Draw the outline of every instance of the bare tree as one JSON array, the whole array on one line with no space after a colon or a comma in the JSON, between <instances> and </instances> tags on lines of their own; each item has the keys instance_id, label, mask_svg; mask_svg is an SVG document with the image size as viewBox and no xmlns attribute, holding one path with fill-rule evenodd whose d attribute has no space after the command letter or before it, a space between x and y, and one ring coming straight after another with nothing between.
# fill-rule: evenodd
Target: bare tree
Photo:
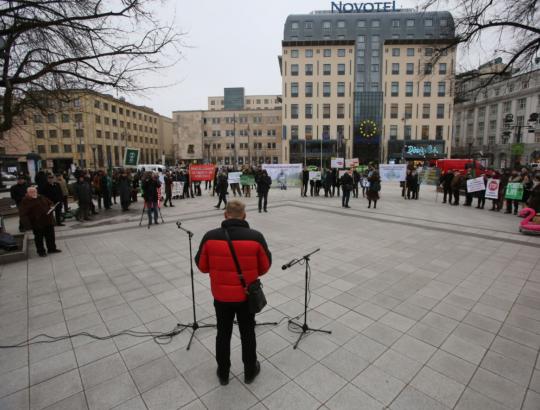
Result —
<instances>
[{"instance_id":1,"label":"bare tree","mask_svg":"<svg viewBox=\"0 0 540 410\"><path fill-rule=\"evenodd\" d=\"M13 127L14 119L30 108L46 111L48 98L59 100L69 99L69 94L61 91L76 89L92 89L98 91L111 88L128 93L145 89L138 80L143 73L158 70L165 67L164 58L170 64L178 59L181 34L176 31L172 24L162 24L151 8L159 6L152 0L30 0L26 1L3 1L0 5L0 102L1 106L0 133Z\"/></svg>"}]
</instances>

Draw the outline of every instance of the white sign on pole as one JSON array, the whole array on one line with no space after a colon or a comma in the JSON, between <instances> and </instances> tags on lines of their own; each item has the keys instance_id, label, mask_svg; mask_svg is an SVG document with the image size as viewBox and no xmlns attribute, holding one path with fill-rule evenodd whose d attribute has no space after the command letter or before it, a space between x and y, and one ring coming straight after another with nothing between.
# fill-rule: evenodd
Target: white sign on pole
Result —
<instances>
[{"instance_id":1,"label":"white sign on pole","mask_svg":"<svg viewBox=\"0 0 540 410\"><path fill-rule=\"evenodd\" d=\"M345 162L344 158L332 158L331 161L331 168L343 168L345 164Z\"/></svg>"},{"instance_id":2,"label":"white sign on pole","mask_svg":"<svg viewBox=\"0 0 540 410\"><path fill-rule=\"evenodd\" d=\"M359 159L357 158L353 158L351 159L346 159L345 162L345 167L348 168L355 167L359 165Z\"/></svg>"},{"instance_id":3,"label":"white sign on pole","mask_svg":"<svg viewBox=\"0 0 540 410\"><path fill-rule=\"evenodd\" d=\"M484 179L482 175L481 177L476 178L467 180L467 192L470 193L481 191L486 189L485 188Z\"/></svg>"},{"instance_id":4,"label":"white sign on pole","mask_svg":"<svg viewBox=\"0 0 540 410\"><path fill-rule=\"evenodd\" d=\"M407 164L379 164L379 170L381 181L385 182L394 181L405 181L406 178Z\"/></svg>"},{"instance_id":5,"label":"white sign on pole","mask_svg":"<svg viewBox=\"0 0 540 410\"><path fill-rule=\"evenodd\" d=\"M240 178L242 174L242 172L230 172L228 175L228 180L229 184L236 183L240 183Z\"/></svg>"},{"instance_id":6,"label":"white sign on pole","mask_svg":"<svg viewBox=\"0 0 540 410\"><path fill-rule=\"evenodd\" d=\"M267 171L273 182L272 187L282 187L301 186L301 177L303 165L301 164L263 164L262 169Z\"/></svg>"},{"instance_id":7,"label":"white sign on pole","mask_svg":"<svg viewBox=\"0 0 540 410\"><path fill-rule=\"evenodd\" d=\"M318 181L322 180L321 179L321 171L309 171L309 180Z\"/></svg>"},{"instance_id":8,"label":"white sign on pole","mask_svg":"<svg viewBox=\"0 0 540 410\"><path fill-rule=\"evenodd\" d=\"M347 173L349 173L349 170L339 170L338 177L340 178Z\"/></svg>"},{"instance_id":9,"label":"white sign on pole","mask_svg":"<svg viewBox=\"0 0 540 410\"><path fill-rule=\"evenodd\" d=\"M498 199L499 194L500 180L496 179L489 179L487 182L485 194L485 198L492 199Z\"/></svg>"}]
</instances>

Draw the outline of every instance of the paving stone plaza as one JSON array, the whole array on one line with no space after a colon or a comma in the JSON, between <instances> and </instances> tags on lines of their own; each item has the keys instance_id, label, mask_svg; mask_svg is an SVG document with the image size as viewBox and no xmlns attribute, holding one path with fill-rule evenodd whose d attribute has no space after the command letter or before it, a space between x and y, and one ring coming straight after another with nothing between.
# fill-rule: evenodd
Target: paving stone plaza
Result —
<instances>
[{"instance_id":1,"label":"paving stone plaza","mask_svg":"<svg viewBox=\"0 0 540 410\"><path fill-rule=\"evenodd\" d=\"M247 199L250 226L263 232L273 254L273 266L263 281L269 304L256 320L280 322L278 326L257 326L257 349L263 370L252 385L243 384L240 340L236 328L232 342L232 377L229 386L219 386L214 355L215 329L198 329L191 349L186 352L191 330L183 331L167 344L158 344L150 337L121 336L104 340L79 337L14 349L0 349L0 410L73 409L382 409L539 410L540 406L540 238L518 233L519 217L481 210L443 205L430 187L421 189L419 201L403 201L397 185L385 184L377 210L368 209L365 199L351 199L351 209L341 209L339 198L301 198L298 189L270 192L268 214L256 212L256 198ZM212 207L217 201L204 190L201 198L174 201L176 208L162 208L165 225L139 227L140 208L123 215L113 211L86 225L71 222L57 232L57 243L62 253L39 259L32 242L29 261L0 266L0 345L14 344L43 333L54 336L86 332L103 337L123 330L169 332L179 322L192 322L188 236L174 224L178 220L194 233L194 253L204 232L221 224L222 212ZM312 327L332 330L332 334L311 333L293 350L298 335L288 329L287 319L303 313L304 289L304 266L281 270L282 264L318 248L322 249L312 257L308 322ZM195 283L198 318L202 324L215 322L208 277L195 270ZM15 229L18 220L11 218L7 226Z\"/></svg>"}]
</instances>

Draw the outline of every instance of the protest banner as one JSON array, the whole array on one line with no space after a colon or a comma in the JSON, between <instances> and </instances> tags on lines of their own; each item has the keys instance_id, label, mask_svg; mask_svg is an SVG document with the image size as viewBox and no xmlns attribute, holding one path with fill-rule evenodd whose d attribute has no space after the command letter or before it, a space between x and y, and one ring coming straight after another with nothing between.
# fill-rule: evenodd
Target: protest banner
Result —
<instances>
[{"instance_id":1,"label":"protest banner","mask_svg":"<svg viewBox=\"0 0 540 410\"><path fill-rule=\"evenodd\" d=\"M401 181L405 181L406 177L407 164L379 164L379 172L381 179L381 181L385 182L394 181L400 182Z\"/></svg>"},{"instance_id":2,"label":"protest banner","mask_svg":"<svg viewBox=\"0 0 540 410\"><path fill-rule=\"evenodd\" d=\"M524 191L523 190L523 186L521 182L515 182L513 183L508 183L506 188L505 197L507 199L520 201L522 200Z\"/></svg>"},{"instance_id":3,"label":"protest banner","mask_svg":"<svg viewBox=\"0 0 540 410\"><path fill-rule=\"evenodd\" d=\"M485 194L485 198L492 199L498 199L498 196L500 184L500 180L496 179L489 179L487 183Z\"/></svg>"},{"instance_id":4,"label":"protest banner","mask_svg":"<svg viewBox=\"0 0 540 410\"><path fill-rule=\"evenodd\" d=\"M190 180L191 182L202 181L213 181L214 177L215 168L213 164L190 164L189 168Z\"/></svg>"},{"instance_id":5,"label":"protest banner","mask_svg":"<svg viewBox=\"0 0 540 410\"><path fill-rule=\"evenodd\" d=\"M332 158L331 161L331 168L343 168L345 164L344 158Z\"/></svg>"},{"instance_id":6,"label":"protest banner","mask_svg":"<svg viewBox=\"0 0 540 410\"><path fill-rule=\"evenodd\" d=\"M240 179L242 174L241 172L229 172L228 175L228 182L229 184L236 183L240 183Z\"/></svg>"},{"instance_id":7,"label":"protest banner","mask_svg":"<svg viewBox=\"0 0 540 410\"><path fill-rule=\"evenodd\" d=\"M263 164L262 169L267 171L273 182L271 186L272 188L287 187L301 186L301 182L302 164Z\"/></svg>"},{"instance_id":8,"label":"protest banner","mask_svg":"<svg viewBox=\"0 0 540 410\"><path fill-rule=\"evenodd\" d=\"M131 148L129 147L125 149L124 158L124 162L123 160L124 167L135 167L139 164L140 154L140 149L138 148Z\"/></svg>"},{"instance_id":9,"label":"protest banner","mask_svg":"<svg viewBox=\"0 0 540 410\"><path fill-rule=\"evenodd\" d=\"M367 172L368 168L368 166L366 165L360 165L356 167L356 171L361 174L362 174L366 172Z\"/></svg>"},{"instance_id":10,"label":"protest banner","mask_svg":"<svg viewBox=\"0 0 540 410\"><path fill-rule=\"evenodd\" d=\"M318 167L314 165L308 165L307 168L308 171L317 171L318 169Z\"/></svg>"},{"instance_id":11,"label":"protest banner","mask_svg":"<svg viewBox=\"0 0 540 410\"><path fill-rule=\"evenodd\" d=\"M344 173L349 173L349 170L345 170L347 169L343 170L339 170L338 177L339 178L340 178L344 175L346 174Z\"/></svg>"},{"instance_id":12,"label":"protest banner","mask_svg":"<svg viewBox=\"0 0 540 410\"><path fill-rule=\"evenodd\" d=\"M418 172L418 178L421 185L425 185L438 186L440 179L440 169L436 167L430 167L426 168L421 168Z\"/></svg>"},{"instance_id":13,"label":"protest banner","mask_svg":"<svg viewBox=\"0 0 540 410\"><path fill-rule=\"evenodd\" d=\"M310 171L309 174L309 180L318 181L322 180L321 179L321 172L319 171Z\"/></svg>"},{"instance_id":14,"label":"protest banner","mask_svg":"<svg viewBox=\"0 0 540 410\"><path fill-rule=\"evenodd\" d=\"M470 193L481 191L485 189L484 181L484 177L480 177L476 178L467 180L467 192Z\"/></svg>"},{"instance_id":15,"label":"protest banner","mask_svg":"<svg viewBox=\"0 0 540 410\"><path fill-rule=\"evenodd\" d=\"M255 179L253 175L246 175L244 174L240 176L240 184L243 186L250 186L255 184Z\"/></svg>"},{"instance_id":16,"label":"protest banner","mask_svg":"<svg viewBox=\"0 0 540 410\"><path fill-rule=\"evenodd\" d=\"M353 158L351 159L346 159L345 162L345 166L346 168L357 167L359 164L359 159L357 158Z\"/></svg>"}]
</instances>

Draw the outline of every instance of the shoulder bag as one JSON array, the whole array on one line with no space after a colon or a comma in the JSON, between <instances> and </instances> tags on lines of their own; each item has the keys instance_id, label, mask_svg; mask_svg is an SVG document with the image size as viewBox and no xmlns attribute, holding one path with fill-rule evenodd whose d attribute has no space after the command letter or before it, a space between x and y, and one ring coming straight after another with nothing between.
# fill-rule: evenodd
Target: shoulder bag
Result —
<instances>
[{"instance_id":1,"label":"shoulder bag","mask_svg":"<svg viewBox=\"0 0 540 410\"><path fill-rule=\"evenodd\" d=\"M247 287L241 269L239 262L227 229L224 229L224 232L229 245L230 251L234 260L239 278L242 285L247 296L248 305L250 313L255 314L261 312L266 305L267 301L263 291L261 282L258 278Z\"/></svg>"}]
</instances>

